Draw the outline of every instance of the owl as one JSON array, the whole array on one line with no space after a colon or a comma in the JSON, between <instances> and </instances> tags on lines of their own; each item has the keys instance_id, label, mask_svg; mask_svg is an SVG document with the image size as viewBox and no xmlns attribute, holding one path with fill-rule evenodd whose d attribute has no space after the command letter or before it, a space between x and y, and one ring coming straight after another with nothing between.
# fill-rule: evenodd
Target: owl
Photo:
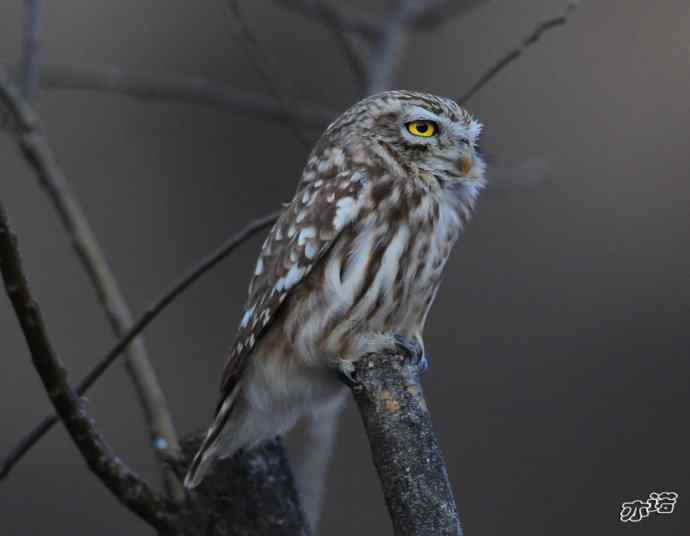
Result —
<instances>
[{"instance_id":1,"label":"owl","mask_svg":"<svg viewBox=\"0 0 690 536\"><path fill-rule=\"evenodd\" d=\"M196 486L214 461L287 431L304 415L320 416L339 407L347 389L335 371L348 371L359 357L371 352L398 347L405 340L423 350L422 332L446 262L485 182L485 166L477 147L481 124L450 99L412 91L389 91L361 100L328 126L310 154L295 195L271 230L262 247L249 287L249 296L222 378L222 395L213 422L184 480L187 487Z\"/></svg>"}]
</instances>

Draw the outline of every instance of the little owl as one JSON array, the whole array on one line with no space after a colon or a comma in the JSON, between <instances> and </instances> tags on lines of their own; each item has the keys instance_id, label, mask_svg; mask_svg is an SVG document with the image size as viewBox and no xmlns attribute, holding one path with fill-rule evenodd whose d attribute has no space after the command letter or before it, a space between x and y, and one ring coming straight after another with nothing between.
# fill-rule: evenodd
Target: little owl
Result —
<instances>
[{"instance_id":1,"label":"little owl","mask_svg":"<svg viewBox=\"0 0 690 536\"><path fill-rule=\"evenodd\" d=\"M249 298L224 371L221 398L214 420L184 482L189 488L197 485L216 458L229 457L238 450L289 430L301 416L337 409L346 390L335 371L351 371L353 362L367 353L398 347L415 348L423 356L422 331L452 247L469 216L484 182L485 165L476 148L481 125L450 99L417 92L389 91L365 99L353 106L328 127L312 151L293 200L288 204L264 243L249 287Z\"/></svg>"}]
</instances>

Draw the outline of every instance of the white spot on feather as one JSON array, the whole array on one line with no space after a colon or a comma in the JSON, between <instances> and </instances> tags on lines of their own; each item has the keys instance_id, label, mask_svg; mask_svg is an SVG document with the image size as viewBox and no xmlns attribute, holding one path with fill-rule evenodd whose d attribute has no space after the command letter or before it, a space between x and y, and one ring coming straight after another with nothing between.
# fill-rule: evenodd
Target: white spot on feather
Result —
<instances>
[{"instance_id":1,"label":"white spot on feather","mask_svg":"<svg viewBox=\"0 0 690 536\"><path fill-rule=\"evenodd\" d=\"M304 245L307 239L310 238L315 237L316 233L315 228L312 226L302 229L298 237L298 241L297 241L300 246Z\"/></svg>"},{"instance_id":2,"label":"white spot on feather","mask_svg":"<svg viewBox=\"0 0 690 536\"><path fill-rule=\"evenodd\" d=\"M285 285L287 289L291 289L302 277L304 273L304 268L297 265L293 265L285 277L286 281L285 280Z\"/></svg>"},{"instance_id":3,"label":"white spot on feather","mask_svg":"<svg viewBox=\"0 0 690 536\"><path fill-rule=\"evenodd\" d=\"M361 172L354 172L350 179L350 182L354 184L361 182L365 177Z\"/></svg>"},{"instance_id":4,"label":"white spot on feather","mask_svg":"<svg viewBox=\"0 0 690 536\"><path fill-rule=\"evenodd\" d=\"M260 257L257 262L254 274L257 276L263 273L263 261L262 257Z\"/></svg>"},{"instance_id":5,"label":"white spot on feather","mask_svg":"<svg viewBox=\"0 0 690 536\"><path fill-rule=\"evenodd\" d=\"M315 247L310 240L305 246L305 252L304 250L305 256L309 259L313 259L316 255L317 251Z\"/></svg>"},{"instance_id":6,"label":"white spot on feather","mask_svg":"<svg viewBox=\"0 0 690 536\"><path fill-rule=\"evenodd\" d=\"M342 150L338 148L333 148L332 152L332 156L333 164L338 167L341 167L344 163L344 154Z\"/></svg>"},{"instance_id":7,"label":"white spot on feather","mask_svg":"<svg viewBox=\"0 0 690 536\"><path fill-rule=\"evenodd\" d=\"M240 324L241 329L242 328L246 328L248 324L252 317L255 307L254 305L253 307L247 310L244 315Z\"/></svg>"},{"instance_id":8,"label":"white spot on feather","mask_svg":"<svg viewBox=\"0 0 690 536\"><path fill-rule=\"evenodd\" d=\"M351 197L342 197L336 204L336 214L333 221L333 225L338 231L342 229L346 223L353 219L355 204L355 200Z\"/></svg>"},{"instance_id":9,"label":"white spot on feather","mask_svg":"<svg viewBox=\"0 0 690 536\"><path fill-rule=\"evenodd\" d=\"M289 290L296 284L300 281L304 273L305 269L296 264L294 264L285 276L281 278L276 282L275 289L276 291L281 292Z\"/></svg>"}]
</instances>

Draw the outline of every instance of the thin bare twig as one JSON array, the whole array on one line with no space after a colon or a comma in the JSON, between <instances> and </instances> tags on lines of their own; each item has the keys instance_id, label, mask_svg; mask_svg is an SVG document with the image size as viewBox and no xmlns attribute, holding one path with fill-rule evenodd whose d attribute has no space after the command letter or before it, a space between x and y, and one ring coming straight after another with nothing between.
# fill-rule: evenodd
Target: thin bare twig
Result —
<instances>
[{"instance_id":1,"label":"thin bare twig","mask_svg":"<svg viewBox=\"0 0 690 536\"><path fill-rule=\"evenodd\" d=\"M168 502L152 490L146 482L133 472L113 453L100 435L86 409L83 401L67 381L67 371L54 350L47 334L38 305L31 293L21 265L16 238L9 227L4 208L0 201L0 266L7 294L11 301L32 356L33 363L59 416L90 469L126 507L157 529L166 530L172 526L173 516Z\"/></svg>"},{"instance_id":2,"label":"thin bare twig","mask_svg":"<svg viewBox=\"0 0 690 536\"><path fill-rule=\"evenodd\" d=\"M227 0L227 4L234 19L239 29L239 34L232 37L241 45L254 68L260 76L270 93L286 114L286 124L306 151L310 151L312 143L302 131L292 111L297 109L296 103L292 101L288 94L281 91L274 82L267 66L269 59L254 36L243 15L238 2L234 0Z\"/></svg>"},{"instance_id":3,"label":"thin bare twig","mask_svg":"<svg viewBox=\"0 0 690 536\"><path fill-rule=\"evenodd\" d=\"M481 89L502 71L523 54L527 49L538 41L544 33L557 27L565 25L568 21L569 16L573 13L578 6L579 2L575 1L569 2L563 15L540 22L522 41L518 46L510 51L479 78L457 101L464 104L477 94Z\"/></svg>"},{"instance_id":4,"label":"thin bare twig","mask_svg":"<svg viewBox=\"0 0 690 536\"><path fill-rule=\"evenodd\" d=\"M437 27L449 21L453 18L470 11L479 5L489 0L427 0L415 2L408 15L406 23L410 26L416 29L428 29Z\"/></svg>"},{"instance_id":5,"label":"thin bare twig","mask_svg":"<svg viewBox=\"0 0 690 536\"><path fill-rule=\"evenodd\" d=\"M24 0L24 24L21 79L24 97L28 99L34 96L38 87L38 75L39 71L38 67L37 56L39 41L40 15L42 0Z\"/></svg>"},{"instance_id":6,"label":"thin bare twig","mask_svg":"<svg viewBox=\"0 0 690 536\"><path fill-rule=\"evenodd\" d=\"M370 16L347 13L329 3L319 0L280 0L280 3L286 7L305 16L311 17L321 21L326 20L330 20L337 21L339 28L348 33L356 34L368 39L375 39L378 35L383 24L383 21L374 19Z\"/></svg>"},{"instance_id":7,"label":"thin bare twig","mask_svg":"<svg viewBox=\"0 0 690 536\"><path fill-rule=\"evenodd\" d=\"M82 380L77 387L77 393L82 396L102 375L115 361L134 338L138 335L170 304L193 283L231 253L240 245L257 233L272 225L277 219L281 211L275 211L253 221L248 224L236 234L227 240L219 247L195 265L156 300L150 304L140 317L133 323L131 327L104 356L99 362ZM40 439L57 422L57 418L53 415L44 418L37 427L24 437L7 455L0 466L0 480L8 475L13 467Z\"/></svg>"},{"instance_id":8,"label":"thin bare twig","mask_svg":"<svg viewBox=\"0 0 690 536\"><path fill-rule=\"evenodd\" d=\"M309 0L318 18L317 21L325 24L334 36L341 51L352 71L359 89L362 90L365 79L366 72L364 63L361 56L354 47L351 39L351 35L343 25L342 18L336 10L325 4L323 0ZM289 7L294 4L294 0L277 0L277 4Z\"/></svg>"},{"instance_id":9,"label":"thin bare twig","mask_svg":"<svg viewBox=\"0 0 690 536\"><path fill-rule=\"evenodd\" d=\"M58 165L52 150L41 130L38 117L10 82L6 74L0 69L0 98L14 115L17 142L25 157L56 208L77 255L89 278L107 315L116 337L121 337L132 324L132 315L120 289L86 217L68 181ZM155 451L168 450L174 455L179 451L178 439L166 399L150 361L143 340L139 338L133 341L128 349L127 372L132 380L146 417ZM177 500L183 500L184 494L178 479L165 470L167 486Z\"/></svg>"},{"instance_id":10,"label":"thin bare twig","mask_svg":"<svg viewBox=\"0 0 690 536\"><path fill-rule=\"evenodd\" d=\"M215 81L202 78L178 75L152 75L129 72L116 67L107 69L68 67L50 67L42 69L41 88L54 91L87 91L119 94L141 99L191 103L219 107L234 113L274 122L285 122L289 116L307 127L323 128L336 116L336 112L330 109L309 103L299 102L298 111L287 111L272 98L237 90Z\"/></svg>"}]
</instances>

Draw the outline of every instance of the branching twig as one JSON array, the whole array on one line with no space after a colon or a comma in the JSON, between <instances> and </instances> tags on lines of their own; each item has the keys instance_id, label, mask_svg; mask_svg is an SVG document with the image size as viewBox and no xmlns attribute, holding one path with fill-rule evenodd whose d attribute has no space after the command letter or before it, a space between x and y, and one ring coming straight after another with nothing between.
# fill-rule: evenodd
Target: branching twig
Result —
<instances>
[{"instance_id":1,"label":"branching twig","mask_svg":"<svg viewBox=\"0 0 690 536\"><path fill-rule=\"evenodd\" d=\"M88 374L82 379L77 388L78 394L83 395L113 363L133 339L138 335L171 303L194 282L244 242L257 233L273 224L281 211L276 211L251 222L197 264L187 273L177 281L158 299L151 304L123 336ZM12 468L40 439L57 421L56 416L48 416L43 419L40 424L19 442L5 458L0 466L0 479L5 478Z\"/></svg>"},{"instance_id":2,"label":"branching twig","mask_svg":"<svg viewBox=\"0 0 690 536\"><path fill-rule=\"evenodd\" d=\"M309 127L324 128L336 115L335 111L309 103L299 103L299 111L287 111L272 98L237 90L218 82L202 78L177 75L152 75L132 73L115 67L108 69L96 69L69 67L62 68L43 68L41 79L41 88L49 90L88 91L119 94L142 99L193 103L224 108L234 113L274 122L285 122L288 117L292 117L301 124Z\"/></svg>"},{"instance_id":3,"label":"branching twig","mask_svg":"<svg viewBox=\"0 0 690 536\"><path fill-rule=\"evenodd\" d=\"M543 34L552 29L566 24L571 13L579 6L577 1L569 2L563 15L540 22L532 32L525 37L519 45L510 51L476 81L462 96L457 99L459 103L464 104L477 94L483 87L515 60L519 57L531 46L538 41Z\"/></svg>"},{"instance_id":4,"label":"branching twig","mask_svg":"<svg viewBox=\"0 0 690 536\"><path fill-rule=\"evenodd\" d=\"M226 0L232 16L239 29L239 34L234 36L235 40L243 47L246 55L273 97L286 114L285 122L295 137L308 153L311 148L312 143L302 131L296 120L296 116L292 113L297 107L288 94L281 91L274 82L268 69L269 59L256 39L242 13L237 0Z\"/></svg>"},{"instance_id":5,"label":"branching twig","mask_svg":"<svg viewBox=\"0 0 690 536\"><path fill-rule=\"evenodd\" d=\"M416 29L429 29L439 26L455 17L468 12L488 0L426 0L415 2L410 11L406 21L408 25Z\"/></svg>"},{"instance_id":6,"label":"branching twig","mask_svg":"<svg viewBox=\"0 0 690 536\"><path fill-rule=\"evenodd\" d=\"M34 170L41 185L45 189L57 210L74 248L105 310L116 337L121 337L133 323L132 315L121 291L87 219L68 181L58 165L52 150L41 130L38 118L31 108L11 84L6 74L0 69L0 98L13 113L17 136L17 141L27 161ZM174 454L179 451L179 443L167 402L152 365L142 339L135 339L127 350L127 371L134 384L148 423L155 451L168 450ZM166 483L176 499L182 500L183 491L178 480L167 472Z\"/></svg>"},{"instance_id":7,"label":"branching twig","mask_svg":"<svg viewBox=\"0 0 690 536\"><path fill-rule=\"evenodd\" d=\"M166 500L151 490L148 484L132 471L118 458L113 454L96 429L94 423L86 411L83 401L68 383L66 370L53 349L44 326L38 305L32 296L22 269L15 237L9 227L4 209L0 202L0 266L6 290L13 306L31 353L34 365L53 404L56 411L91 470L125 506L159 530L168 530L172 524L171 510Z\"/></svg>"},{"instance_id":8,"label":"branching twig","mask_svg":"<svg viewBox=\"0 0 690 536\"><path fill-rule=\"evenodd\" d=\"M462 532L453 494L440 448L432 427L431 419L419 380L419 369L413 359L400 353L368 354L356 362L351 378L351 388L365 426L375 465L379 475L396 536L460 536Z\"/></svg>"},{"instance_id":9,"label":"branching twig","mask_svg":"<svg viewBox=\"0 0 690 536\"><path fill-rule=\"evenodd\" d=\"M37 54L39 42L39 31L41 6L42 0L24 0L24 27L22 61L22 70L21 74L23 94L27 99L31 98L35 94L38 87L38 69Z\"/></svg>"},{"instance_id":10,"label":"branching twig","mask_svg":"<svg viewBox=\"0 0 690 536\"><path fill-rule=\"evenodd\" d=\"M357 50L353 46L350 34L344 26L342 18L336 10L324 3L324 0L311 0L307 3L312 6L318 22L323 22L329 29L334 36L338 45L349 65L355 78L359 90L362 90L365 79L365 67L361 57ZM289 7L294 7L295 2L292 0L277 0L277 3Z\"/></svg>"},{"instance_id":11,"label":"branching twig","mask_svg":"<svg viewBox=\"0 0 690 536\"><path fill-rule=\"evenodd\" d=\"M370 16L350 14L343 11L338 7L332 5L321 0L280 0L281 4L292 10L321 21L326 20L337 21L339 28L343 31L349 33L357 34L368 39L375 39L378 35L383 24L380 20L373 20Z\"/></svg>"}]
</instances>

